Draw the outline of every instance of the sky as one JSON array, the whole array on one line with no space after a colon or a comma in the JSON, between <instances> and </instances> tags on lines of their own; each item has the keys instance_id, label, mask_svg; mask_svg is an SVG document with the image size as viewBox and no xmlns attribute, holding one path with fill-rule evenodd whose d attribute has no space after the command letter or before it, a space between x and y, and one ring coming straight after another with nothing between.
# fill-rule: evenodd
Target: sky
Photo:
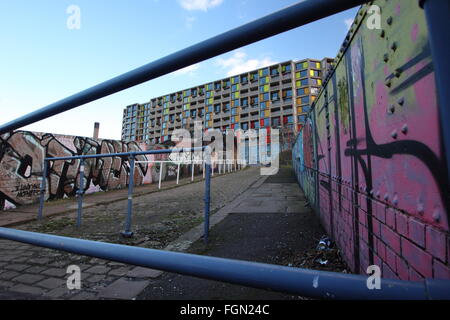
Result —
<instances>
[{"instance_id":1,"label":"sky","mask_svg":"<svg viewBox=\"0 0 450 320\"><path fill-rule=\"evenodd\" d=\"M197 43L298 2L294 0L56 0L0 0L0 119L3 124L109 79ZM94 123L100 121L100 138L120 140L123 110L128 104L148 102L152 98L279 62L309 58L335 57L340 47L358 8L354 8L330 17L241 48L123 91L22 128L26 130L72 135L92 136Z\"/></svg>"}]
</instances>

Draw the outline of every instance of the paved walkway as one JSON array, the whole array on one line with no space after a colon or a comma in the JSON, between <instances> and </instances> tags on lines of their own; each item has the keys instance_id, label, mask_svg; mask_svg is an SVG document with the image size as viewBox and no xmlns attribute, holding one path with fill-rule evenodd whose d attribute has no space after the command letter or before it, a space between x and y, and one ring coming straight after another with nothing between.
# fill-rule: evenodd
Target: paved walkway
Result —
<instances>
[{"instance_id":1,"label":"paved walkway","mask_svg":"<svg viewBox=\"0 0 450 320\"><path fill-rule=\"evenodd\" d=\"M87 257L74 255L4 240L0 240L0 299L187 299L288 299L299 298L288 295L167 273L155 270ZM181 236L163 249L174 251L186 251L199 254L286 265L292 255L315 246L323 231L316 217L304 204L304 198L289 169L282 169L276 177L260 177L258 168L241 172L235 173L233 179L218 178L228 182L223 187L224 191L234 186L240 175L244 178L253 175L253 182L248 189L213 215L211 219L210 243L206 246L199 240L203 233L203 226L199 225ZM66 284L66 269L69 264L77 264L81 269L82 290L68 291Z\"/></svg>"},{"instance_id":2,"label":"paved walkway","mask_svg":"<svg viewBox=\"0 0 450 320\"><path fill-rule=\"evenodd\" d=\"M316 216L309 207L305 207L305 199L293 176L293 172L289 169L281 169L278 175L263 179L254 185L239 199L229 206L225 219L211 228L209 245L205 246L203 241L197 241L190 246L187 252L204 255L282 265L288 265L292 257L300 253L315 247L318 241L325 232ZM164 273L159 279L155 279L137 298L154 300L165 299L233 299L253 299L257 300L274 299L301 299L301 297L231 284L169 273Z\"/></svg>"}]
</instances>

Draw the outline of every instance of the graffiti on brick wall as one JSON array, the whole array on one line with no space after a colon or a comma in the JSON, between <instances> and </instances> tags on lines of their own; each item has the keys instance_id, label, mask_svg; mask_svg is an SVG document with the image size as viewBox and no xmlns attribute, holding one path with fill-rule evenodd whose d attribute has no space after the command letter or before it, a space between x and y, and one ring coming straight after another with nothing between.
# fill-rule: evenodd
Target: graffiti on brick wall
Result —
<instances>
[{"instance_id":1,"label":"graffiti on brick wall","mask_svg":"<svg viewBox=\"0 0 450 320\"><path fill-rule=\"evenodd\" d=\"M12 134L2 135L0 142L0 208L7 208L34 203L38 200L42 178L43 160L47 157L65 157L77 155L103 154L136 151L142 151L141 147L135 142L126 143L113 140L95 140L83 137L60 136L51 134L44 134L21 131L17 131ZM84 190L88 193L123 188L127 186L130 171L128 159L119 157L110 157L112 158L90 159L85 161L84 172ZM50 161L47 182L46 199L58 199L75 196L79 186L80 160L69 160L65 161ZM143 163L137 163L134 177L136 185L152 182L149 172L153 164ZM137 156L136 161L147 161L147 156Z\"/></svg>"},{"instance_id":2,"label":"graffiti on brick wall","mask_svg":"<svg viewBox=\"0 0 450 320\"><path fill-rule=\"evenodd\" d=\"M348 46L338 57L338 62L333 73L324 86L309 115L311 127L305 126L297 139L295 147L298 164L294 165L299 182L309 200L318 199L313 205L327 231L340 246L347 262L357 272L364 272L369 265L378 264L386 277L414 280L426 277L437 277L450 278L449 257L449 236L450 190L445 159L446 153L441 143L436 87L423 11L407 0L391 2L378 1L374 3L383 7L382 13L393 16L396 26L385 28L383 36L364 27L364 19ZM385 51L395 42L396 50ZM310 179L312 172L317 172L317 179ZM309 179L315 189L305 182ZM313 161L308 160L308 156L314 157ZM364 17L365 6L361 10Z\"/></svg>"}]
</instances>

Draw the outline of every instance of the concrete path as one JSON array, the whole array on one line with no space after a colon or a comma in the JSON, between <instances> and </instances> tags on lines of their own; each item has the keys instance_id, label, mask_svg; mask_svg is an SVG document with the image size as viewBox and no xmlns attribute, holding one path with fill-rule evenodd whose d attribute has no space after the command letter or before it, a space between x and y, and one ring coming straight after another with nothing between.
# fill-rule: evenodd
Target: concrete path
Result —
<instances>
[{"instance_id":1,"label":"concrete path","mask_svg":"<svg viewBox=\"0 0 450 320\"><path fill-rule=\"evenodd\" d=\"M188 252L197 254L274 264L287 265L291 257L305 251L315 247L319 239L325 233L319 221L309 207L305 207L305 199L293 176L293 172L289 169L281 169L278 175L264 179L263 183L257 183L249 189L241 199L228 208L228 213L224 220L211 229L209 245L205 246L204 241L197 241L189 248ZM255 299L259 300L270 299L303 299L301 297L258 289L249 288L241 286L175 274L165 273L159 279L155 279L137 298L154 300L163 299Z\"/></svg>"}]
</instances>

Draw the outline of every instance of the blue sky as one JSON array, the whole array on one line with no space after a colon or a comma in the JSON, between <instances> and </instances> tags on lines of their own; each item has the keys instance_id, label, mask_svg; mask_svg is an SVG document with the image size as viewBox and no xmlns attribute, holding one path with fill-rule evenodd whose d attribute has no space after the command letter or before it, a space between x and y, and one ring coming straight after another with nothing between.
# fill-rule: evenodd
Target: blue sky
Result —
<instances>
[{"instance_id":1,"label":"blue sky","mask_svg":"<svg viewBox=\"0 0 450 320\"><path fill-rule=\"evenodd\" d=\"M4 123L99 83L186 47L298 2L294 0L72 0L0 0L0 120ZM91 136L94 122L101 122L100 138L120 139L123 107L136 102L143 103L155 97L274 63L293 59L334 57L347 33L347 26L357 12L355 8L328 18L245 47L132 88L23 128L29 130L74 135ZM73 14L66 11L72 4L80 8L80 29L67 28L67 21Z\"/></svg>"}]
</instances>

